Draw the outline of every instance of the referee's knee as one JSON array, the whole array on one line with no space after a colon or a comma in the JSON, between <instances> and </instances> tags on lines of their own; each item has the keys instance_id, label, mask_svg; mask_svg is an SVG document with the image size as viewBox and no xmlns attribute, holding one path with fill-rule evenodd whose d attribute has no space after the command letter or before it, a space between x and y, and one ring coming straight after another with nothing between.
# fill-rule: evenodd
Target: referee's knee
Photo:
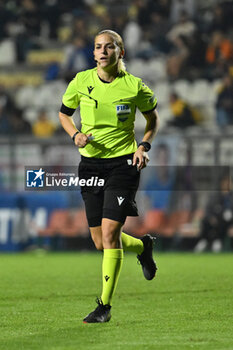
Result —
<instances>
[{"instance_id":1,"label":"referee's knee","mask_svg":"<svg viewBox=\"0 0 233 350\"><path fill-rule=\"evenodd\" d=\"M94 241L95 246L97 250L102 251L103 249L103 245L101 240L101 242L99 241Z\"/></svg>"},{"instance_id":2,"label":"referee's knee","mask_svg":"<svg viewBox=\"0 0 233 350\"><path fill-rule=\"evenodd\" d=\"M97 250L103 250L102 235L102 233L101 226L96 226L98 227L90 227L91 235L93 241Z\"/></svg>"},{"instance_id":3,"label":"referee's knee","mask_svg":"<svg viewBox=\"0 0 233 350\"><path fill-rule=\"evenodd\" d=\"M103 248L119 248L121 244L120 243L120 228L118 225L110 224L111 225L106 225L103 227L102 228L102 236Z\"/></svg>"},{"instance_id":4,"label":"referee's knee","mask_svg":"<svg viewBox=\"0 0 233 350\"><path fill-rule=\"evenodd\" d=\"M98 235L96 235L92 234L92 239L97 250L98 250L102 251L103 249L102 237L101 237Z\"/></svg>"}]
</instances>

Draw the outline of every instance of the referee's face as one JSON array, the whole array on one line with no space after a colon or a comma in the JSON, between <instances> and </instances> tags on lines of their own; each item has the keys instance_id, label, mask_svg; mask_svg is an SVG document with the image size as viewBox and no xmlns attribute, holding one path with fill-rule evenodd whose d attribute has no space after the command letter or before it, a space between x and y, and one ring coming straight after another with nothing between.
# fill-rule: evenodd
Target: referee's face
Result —
<instances>
[{"instance_id":1,"label":"referee's face","mask_svg":"<svg viewBox=\"0 0 233 350\"><path fill-rule=\"evenodd\" d=\"M114 66L118 64L119 58L121 58L122 54L119 47L116 44L114 40L110 35L106 34L102 34L98 36L97 36L95 40L94 55L95 60L97 61L97 65L101 67L102 69L107 68Z\"/></svg>"}]
</instances>

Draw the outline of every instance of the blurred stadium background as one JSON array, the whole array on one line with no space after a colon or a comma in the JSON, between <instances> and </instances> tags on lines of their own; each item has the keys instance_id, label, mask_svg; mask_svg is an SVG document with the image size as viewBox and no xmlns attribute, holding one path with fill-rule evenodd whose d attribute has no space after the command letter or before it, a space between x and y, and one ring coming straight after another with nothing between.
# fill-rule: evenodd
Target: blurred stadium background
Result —
<instances>
[{"instance_id":1,"label":"blurred stadium background","mask_svg":"<svg viewBox=\"0 0 233 350\"><path fill-rule=\"evenodd\" d=\"M158 248L162 250L191 250L200 251L207 249L217 252L232 249L233 225L233 200L230 175L233 160L233 2L212 0L123 0L98 1L94 0L65 1L57 0L6 0L0 2L0 251L18 251L40 247L55 250L92 249L80 191L36 192L25 191L25 166L53 166L57 171L79 163L79 153L59 124L58 115L62 96L68 83L78 71L94 67L95 63L92 56L94 34L105 28L110 28L120 33L124 39L126 51L125 62L129 72L140 77L153 89L158 100L158 108L162 126L150 152L151 164L143 174L137 201L140 209L140 218L128 219L125 226L126 231L137 236L150 232L158 236ZM144 118L138 114L136 120L136 139L141 140L145 124ZM79 126L79 111L74 116Z\"/></svg>"}]
</instances>

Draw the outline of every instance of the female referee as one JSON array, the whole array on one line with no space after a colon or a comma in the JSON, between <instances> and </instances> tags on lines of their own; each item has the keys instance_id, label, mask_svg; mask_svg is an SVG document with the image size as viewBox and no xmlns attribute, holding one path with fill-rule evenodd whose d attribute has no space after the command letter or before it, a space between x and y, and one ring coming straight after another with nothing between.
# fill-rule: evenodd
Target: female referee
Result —
<instances>
[{"instance_id":1,"label":"female referee","mask_svg":"<svg viewBox=\"0 0 233 350\"><path fill-rule=\"evenodd\" d=\"M96 300L98 305L95 310L86 316L83 321L89 323L108 322L111 317L112 298L116 288L123 261L123 251L132 251L136 253L146 279L150 280L154 278L157 268L153 258L153 238L147 234L141 239L137 239L122 232L122 228L127 216L138 216L135 197L139 182L140 172L146 165L148 157L146 152L150 150L150 144L158 129L158 115L156 109L157 101L152 92L140 79L126 72L123 61L124 47L122 39L118 33L110 30L103 30L96 35L94 46L94 57L98 67L78 73L68 86L63 98L59 116L62 126L79 148L81 155L81 161L79 165L79 179L87 179L93 176L104 180L104 186L84 186L81 190L91 235L97 249L103 251L102 274L102 293L101 298ZM146 119L146 126L142 142L137 146L134 133L134 124L136 107L140 110ZM72 117L75 110L80 104L82 131L77 130Z\"/></svg>"}]
</instances>

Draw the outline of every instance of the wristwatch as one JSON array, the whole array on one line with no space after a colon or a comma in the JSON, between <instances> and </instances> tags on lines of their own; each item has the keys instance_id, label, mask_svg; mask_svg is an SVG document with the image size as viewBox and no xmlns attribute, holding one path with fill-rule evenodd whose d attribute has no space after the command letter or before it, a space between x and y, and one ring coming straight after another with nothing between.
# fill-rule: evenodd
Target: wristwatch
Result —
<instances>
[{"instance_id":1,"label":"wristwatch","mask_svg":"<svg viewBox=\"0 0 233 350\"><path fill-rule=\"evenodd\" d=\"M73 142L75 142L75 138L78 133L81 133L79 131L75 132L75 133L72 137Z\"/></svg>"},{"instance_id":2,"label":"wristwatch","mask_svg":"<svg viewBox=\"0 0 233 350\"><path fill-rule=\"evenodd\" d=\"M143 142L139 143L138 147L141 146L143 146L146 152L148 152L151 148L151 144L148 142Z\"/></svg>"}]
</instances>

